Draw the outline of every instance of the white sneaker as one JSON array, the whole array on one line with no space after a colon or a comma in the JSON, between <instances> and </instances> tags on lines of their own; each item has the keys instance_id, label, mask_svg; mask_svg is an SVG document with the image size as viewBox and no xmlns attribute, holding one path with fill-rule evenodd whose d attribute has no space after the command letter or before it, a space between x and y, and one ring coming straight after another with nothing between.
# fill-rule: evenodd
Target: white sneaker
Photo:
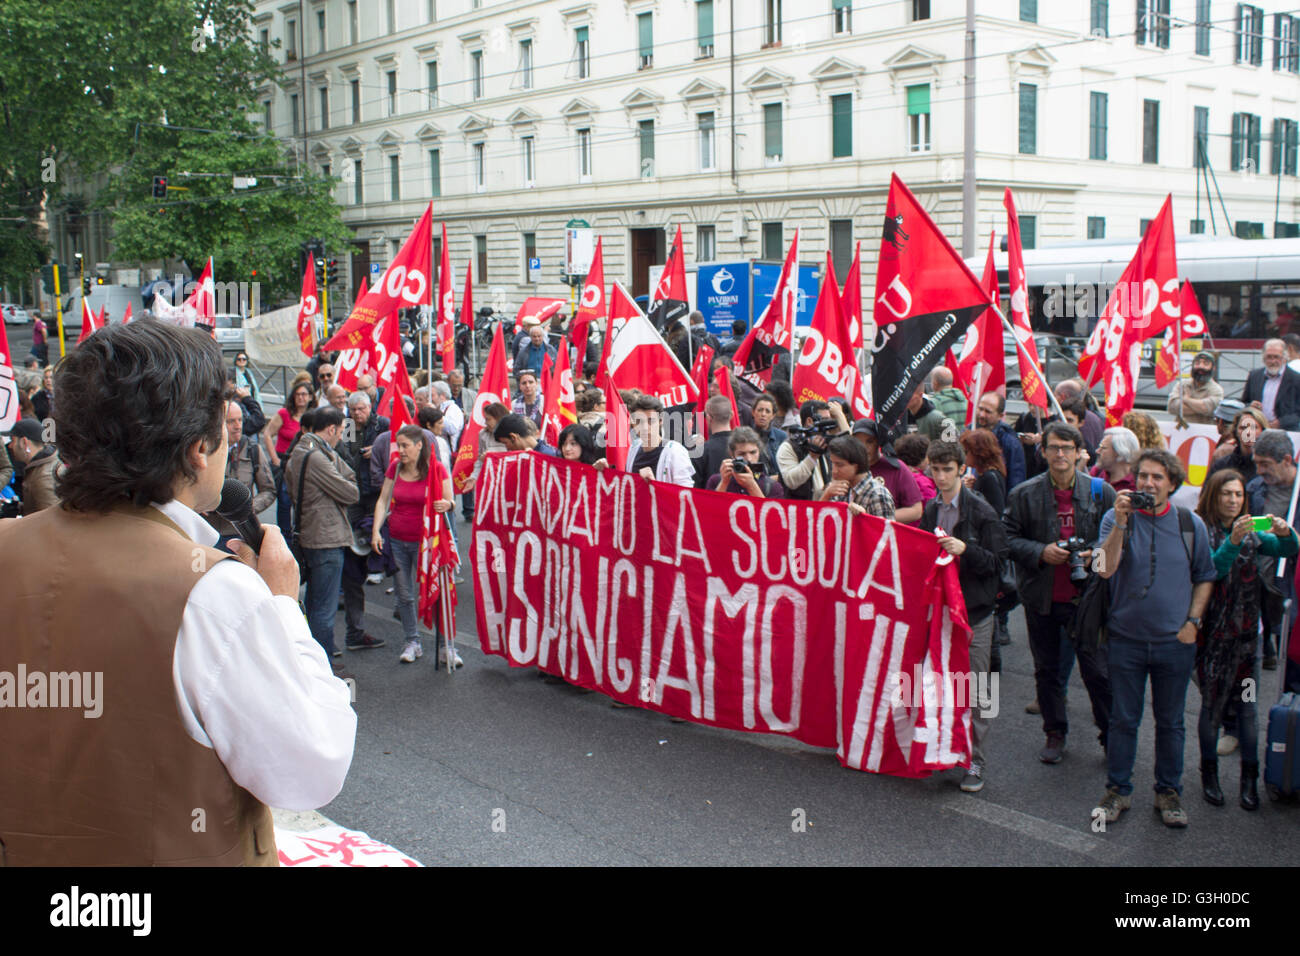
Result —
<instances>
[{"instance_id":1,"label":"white sneaker","mask_svg":"<svg viewBox=\"0 0 1300 956\"><path fill-rule=\"evenodd\" d=\"M400 662L411 663L421 657L423 653L421 643L417 640L408 640L405 645L402 653L399 658Z\"/></svg>"},{"instance_id":2,"label":"white sneaker","mask_svg":"<svg viewBox=\"0 0 1300 956\"><path fill-rule=\"evenodd\" d=\"M368 585L378 585L382 583L383 579L383 575L379 573L368 574L365 583Z\"/></svg>"},{"instance_id":3,"label":"white sneaker","mask_svg":"<svg viewBox=\"0 0 1300 956\"><path fill-rule=\"evenodd\" d=\"M1218 742L1216 749L1217 754L1221 756L1226 756L1238 750L1239 742L1237 737L1226 733L1221 736Z\"/></svg>"},{"instance_id":4,"label":"white sneaker","mask_svg":"<svg viewBox=\"0 0 1300 956\"><path fill-rule=\"evenodd\" d=\"M453 650L453 657L454 667L458 669L463 667L464 663L458 652ZM446 667L446 654L445 649L440 648L438 664L439 668Z\"/></svg>"}]
</instances>

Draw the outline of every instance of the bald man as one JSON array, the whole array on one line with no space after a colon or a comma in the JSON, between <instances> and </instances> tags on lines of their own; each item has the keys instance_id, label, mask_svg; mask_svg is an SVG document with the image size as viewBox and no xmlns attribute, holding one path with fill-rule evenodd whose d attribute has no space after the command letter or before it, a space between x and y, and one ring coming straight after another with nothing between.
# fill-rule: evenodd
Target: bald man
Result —
<instances>
[{"instance_id":1,"label":"bald man","mask_svg":"<svg viewBox=\"0 0 1300 956\"><path fill-rule=\"evenodd\" d=\"M942 365L934 369L931 375L931 400L937 410L946 418L951 419L960 430L966 421L968 406L968 399L961 391L953 386L953 376L951 371Z\"/></svg>"}]
</instances>

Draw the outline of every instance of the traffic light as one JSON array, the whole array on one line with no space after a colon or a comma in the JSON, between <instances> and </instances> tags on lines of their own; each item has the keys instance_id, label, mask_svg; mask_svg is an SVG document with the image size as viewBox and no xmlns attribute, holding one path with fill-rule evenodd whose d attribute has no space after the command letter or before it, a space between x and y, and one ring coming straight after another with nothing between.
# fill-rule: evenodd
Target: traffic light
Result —
<instances>
[{"instance_id":1,"label":"traffic light","mask_svg":"<svg viewBox=\"0 0 1300 956\"><path fill-rule=\"evenodd\" d=\"M91 293L92 285L92 280L90 276L83 276L82 279L83 294L88 297Z\"/></svg>"},{"instance_id":2,"label":"traffic light","mask_svg":"<svg viewBox=\"0 0 1300 956\"><path fill-rule=\"evenodd\" d=\"M327 280L326 264L324 259L317 258L314 261L316 272L316 278L319 286L323 286Z\"/></svg>"},{"instance_id":3,"label":"traffic light","mask_svg":"<svg viewBox=\"0 0 1300 956\"><path fill-rule=\"evenodd\" d=\"M337 259L331 258L326 261L325 272L325 278L326 284L331 284L338 281L338 263Z\"/></svg>"},{"instance_id":4,"label":"traffic light","mask_svg":"<svg viewBox=\"0 0 1300 956\"><path fill-rule=\"evenodd\" d=\"M167 187L168 179L164 176L154 176L152 180L152 197L156 199L167 199Z\"/></svg>"},{"instance_id":5,"label":"traffic light","mask_svg":"<svg viewBox=\"0 0 1300 956\"><path fill-rule=\"evenodd\" d=\"M52 295L55 293L54 282L54 264L46 264L41 267L42 282L42 286L47 295Z\"/></svg>"}]
</instances>

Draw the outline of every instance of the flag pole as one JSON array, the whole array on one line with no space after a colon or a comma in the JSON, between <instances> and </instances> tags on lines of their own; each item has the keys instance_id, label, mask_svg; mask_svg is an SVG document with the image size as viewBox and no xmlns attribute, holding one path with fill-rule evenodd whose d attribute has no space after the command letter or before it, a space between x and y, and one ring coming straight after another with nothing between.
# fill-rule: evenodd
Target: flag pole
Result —
<instances>
[{"instance_id":1,"label":"flag pole","mask_svg":"<svg viewBox=\"0 0 1300 956\"><path fill-rule=\"evenodd\" d=\"M1059 417L1064 420L1063 411L1053 391L1047 387L1047 382L1040 366L1035 363L1025 347L1016 334L1005 314L998 310L1004 329L1011 334L1012 340L1015 344L1018 352L1030 365L1038 369L1041 381Z\"/></svg>"}]
</instances>

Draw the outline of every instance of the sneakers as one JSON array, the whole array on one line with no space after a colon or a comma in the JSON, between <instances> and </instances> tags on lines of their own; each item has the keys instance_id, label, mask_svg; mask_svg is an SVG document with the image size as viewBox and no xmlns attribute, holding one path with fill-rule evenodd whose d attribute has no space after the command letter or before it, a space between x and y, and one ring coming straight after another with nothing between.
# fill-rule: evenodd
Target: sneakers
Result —
<instances>
[{"instance_id":1,"label":"sneakers","mask_svg":"<svg viewBox=\"0 0 1300 956\"><path fill-rule=\"evenodd\" d=\"M1035 715L1041 715L1041 707L1036 699L1025 706L1025 713Z\"/></svg>"},{"instance_id":2,"label":"sneakers","mask_svg":"<svg viewBox=\"0 0 1300 956\"><path fill-rule=\"evenodd\" d=\"M382 647L386 644L385 640L376 638L369 634L364 634L359 642L349 642L345 645L347 650L352 651L357 651Z\"/></svg>"},{"instance_id":3,"label":"sneakers","mask_svg":"<svg viewBox=\"0 0 1300 956\"><path fill-rule=\"evenodd\" d=\"M1220 756L1227 756L1234 752L1238 749L1239 743L1237 736L1225 733L1220 738L1216 747L1216 753Z\"/></svg>"},{"instance_id":4,"label":"sneakers","mask_svg":"<svg viewBox=\"0 0 1300 956\"><path fill-rule=\"evenodd\" d=\"M1113 822L1117 821L1121 813L1131 807L1132 803L1131 795L1122 795L1115 789L1108 787L1105 797L1099 803L1097 809L1103 810L1106 822Z\"/></svg>"},{"instance_id":5,"label":"sneakers","mask_svg":"<svg viewBox=\"0 0 1300 956\"><path fill-rule=\"evenodd\" d=\"M1058 733L1048 733L1045 745L1039 755L1040 761L1050 764L1056 764L1061 763L1065 746L1065 735Z\"/></svg>"},{"instance_id":6,"label":"sneakers","mask_svg":"<svg viewBox=\"0 0 1300 956\"><path fill-rule=\"evenodd\" d=\"M980 791L984 787L984 782L981 764L973 762L970 767L963 776L960 786L961 791L969 793L975 793Z\"/></svg>"},{"instance_id":7,"label":"sneakers","mask_svg":"<svg viewBox=\"0 0 1300 956\"><path fill-rule=\"evenodd\" d=\"M368 585L380 585L383 581L383 575L379 573L374 573L367 576L365 582Z\"/></svg>"},{"instance_id":8,"label":"sneakers","mask_svg":"<svg viewBox=\"0 0 1300 956\"><path fill-rule=\"evenodd\" d=\"M1157 791L1154 808L1161 816L1162 821L1167 827L1180 828L1188 826L1188 818L1181 805L1179 794L1175 790Z\"/></svg>"},{"instance_id":9,"label":"sneakers","mask_svg":"<svg viewBox=\"0 0 1300 956\"><path fill-rule=\"evenodd\" d=\"M417 658L422 657L423 651L420 641L416 640L407 641L399 658L400 662L409 663L414 662Z\"/></svg>"},{"instance_id":10,"label":"sneakers","mask_svg":"<svg viewBox=\"0 0 1300 956\"><path fill-rule=\"evenodd\" d=\"M342 656L342 651L336 648L332 651L331 656L337 658Z\"/></svg>"},{"instance_id":11,"label":"sneakers","mask_svg":"<svg viewBox=\"0 0 1300 956\"><path fill-rule=\"evenodd\" d=\"M458 669L463 667L464 663L459 654L453 648L452 652L454 667ZM446 666L446 653L444 647L440 647L438 657L438 667L442 668Z\"/></svg>"}]
</instances>

